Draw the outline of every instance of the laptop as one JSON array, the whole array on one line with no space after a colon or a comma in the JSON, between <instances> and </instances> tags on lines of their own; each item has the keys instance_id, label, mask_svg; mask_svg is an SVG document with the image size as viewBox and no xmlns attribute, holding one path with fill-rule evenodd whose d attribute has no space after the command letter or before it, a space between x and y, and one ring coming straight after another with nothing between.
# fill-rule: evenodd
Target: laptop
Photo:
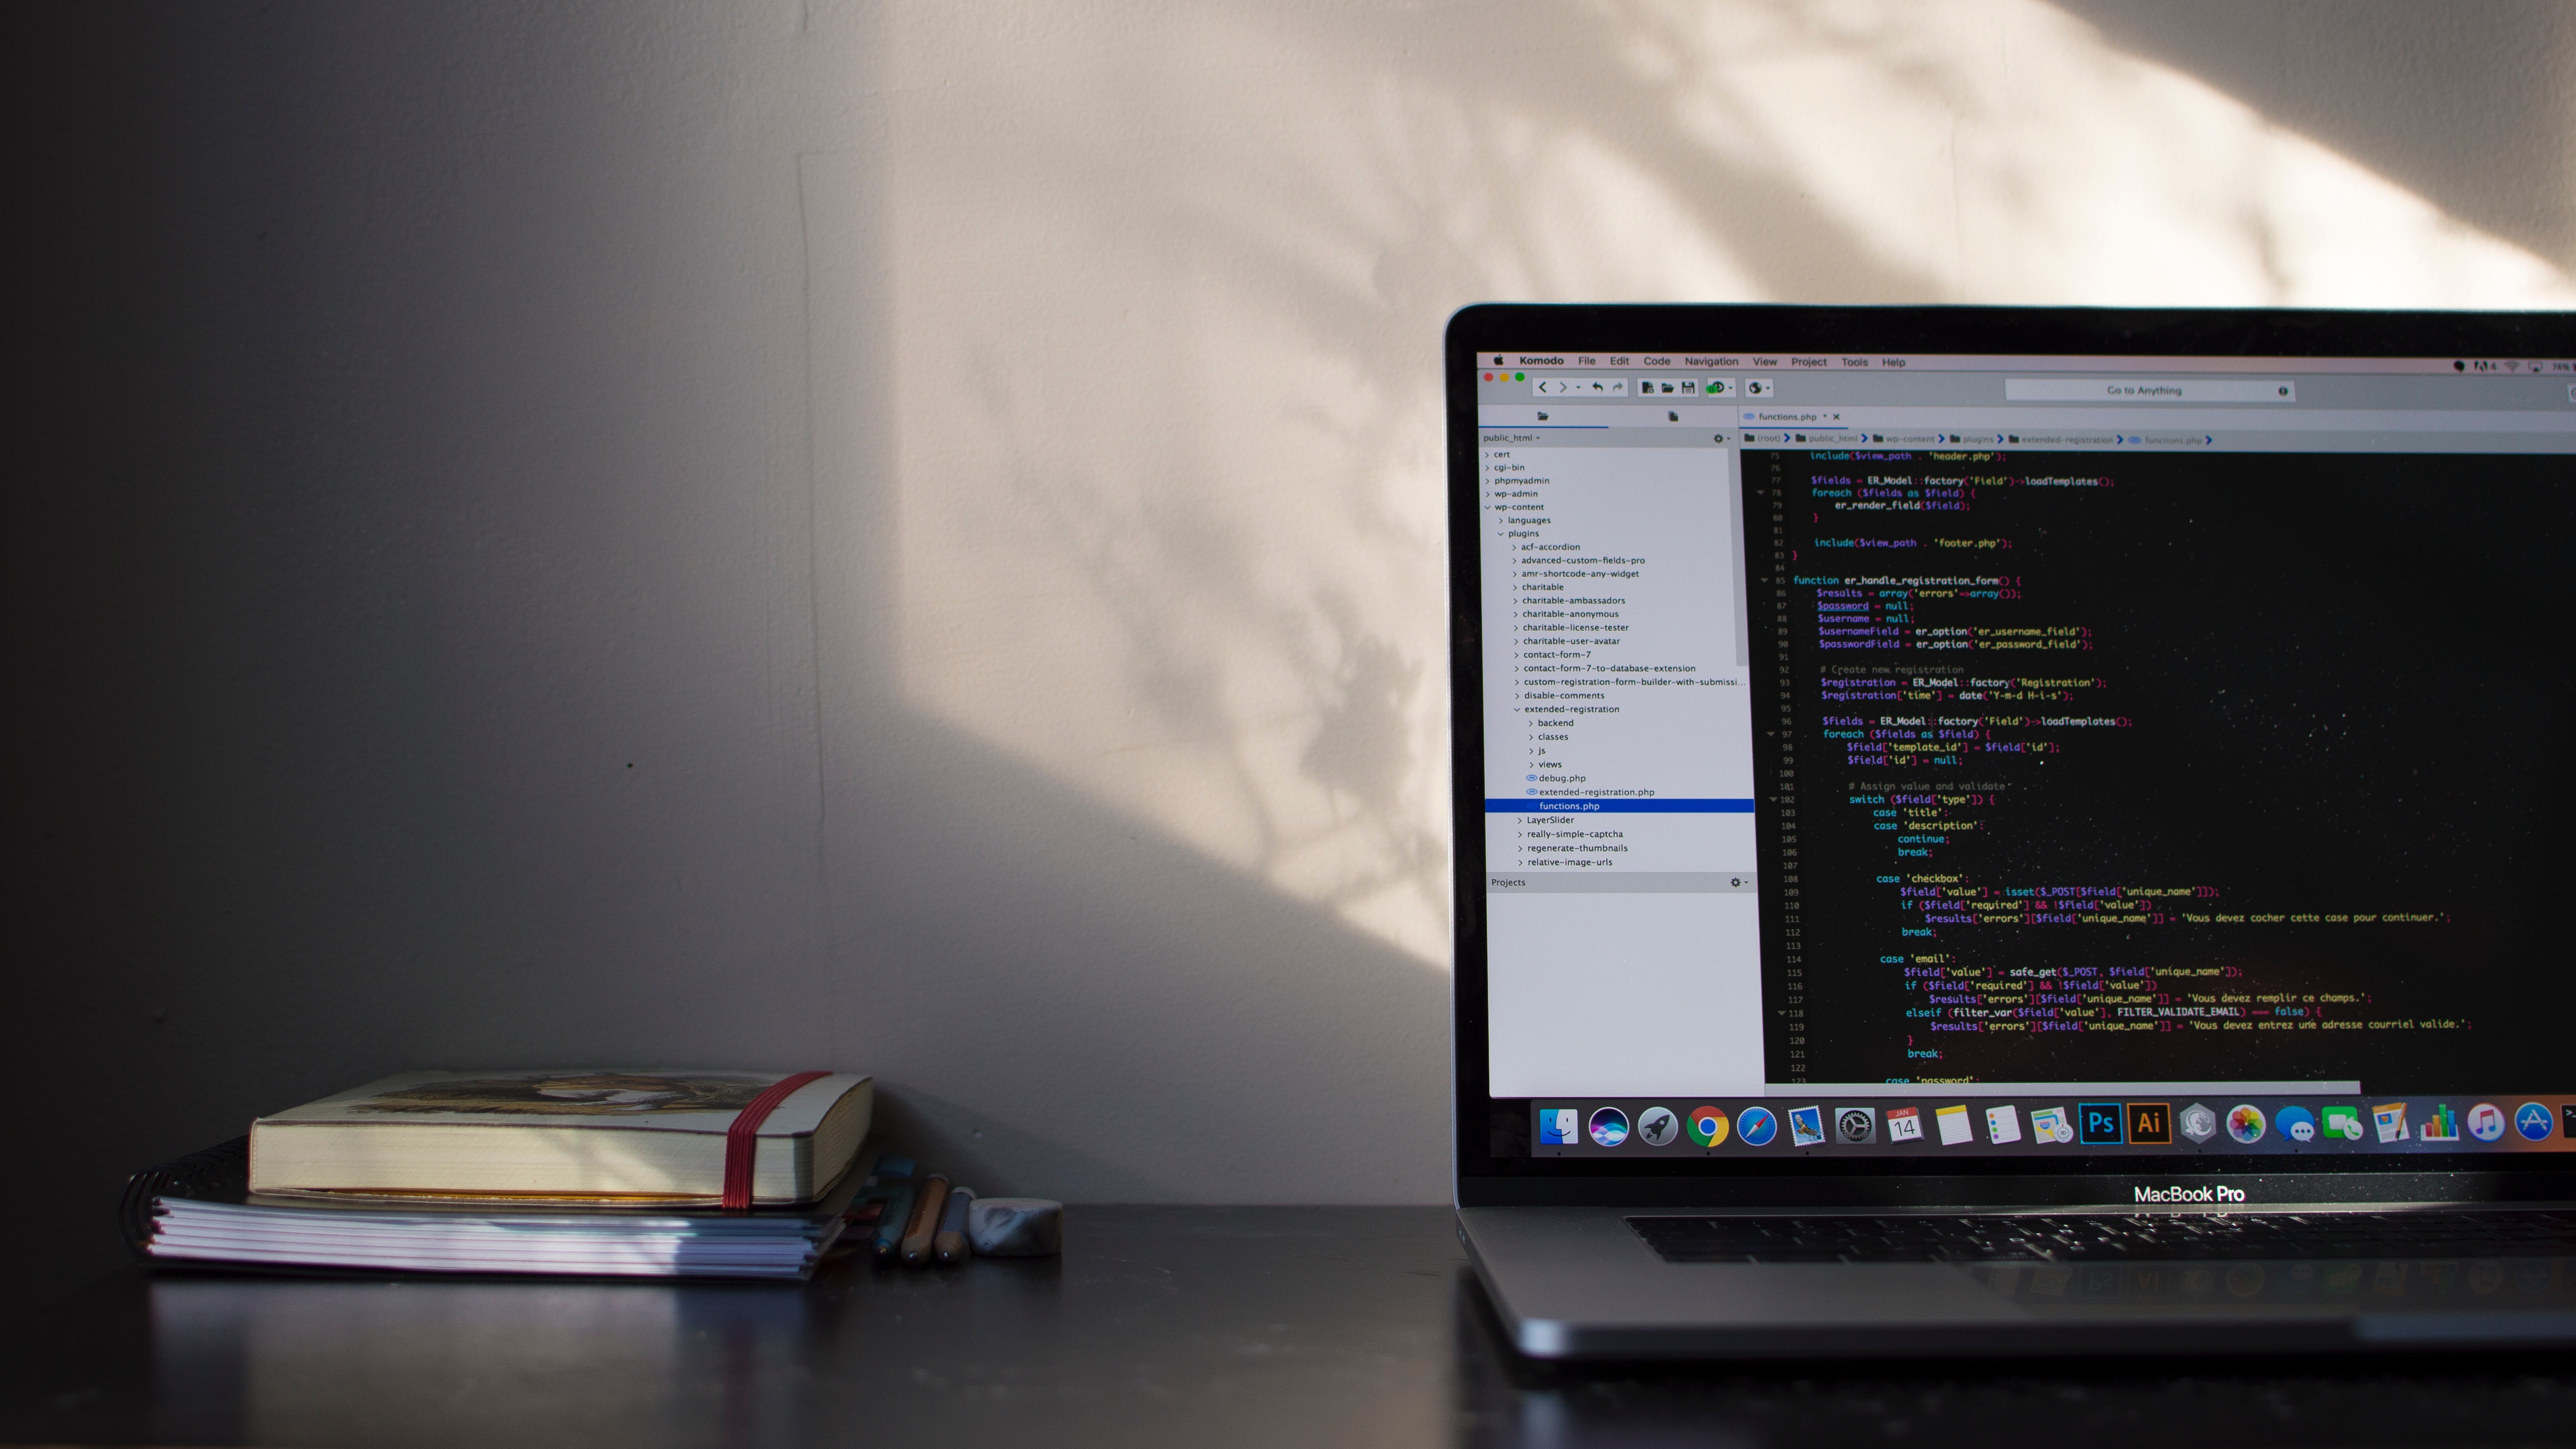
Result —
<instances>
[{"instance_id":1,"label":"laptop","mask_svg":"<svg viewBox=\"0 0 2576 1449\"><path fill-rule=\"evenodd\" d=\"M1455 1201L1473 1264L1518 1349L1537 1358L2397 1350L2576 1344L2576 440L2576 324L2569 315L1491 304L1458 312L1446 333L1455 822Z\"/></svg>"}]
</instances>

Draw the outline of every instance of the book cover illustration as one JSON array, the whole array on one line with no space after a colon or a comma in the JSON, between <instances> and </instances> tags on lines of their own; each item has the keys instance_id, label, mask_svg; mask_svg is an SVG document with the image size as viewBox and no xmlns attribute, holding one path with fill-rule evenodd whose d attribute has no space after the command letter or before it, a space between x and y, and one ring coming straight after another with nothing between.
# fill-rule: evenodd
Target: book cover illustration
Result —
<instances>
[{"instance_id":1,"label":"book cover illustration","mask_svg":"<svg viewBox=\"0 0 2576 1449\"><path fill-rule=\"evenodd\" d=\"M344 1104L351 1112L534 1115L625 1115L666 1112L734 1112L750 1103L774 1078L736 1074L595 1072L492 1075L440 1080L396 1089Z\"/></svg>"},{"instance_id":2,"label":"book cover illustration","mask_svg":"<svg viewBox=\"0 0 2576 1449\"><path fill-rule=\"evenodd\" d=\"M723 1133L743 1107L786 1074L688 1069L558 1069L521 1071L418 1071L384 1079L261 1119L261 1125L338 1124L477 1126L495 1128L550 1126ZM799 1135L814 1130L828 1110L865 1077L836 1073L794 1093L762 1124L762 1136Z\"/></svg>"}]
</instances>

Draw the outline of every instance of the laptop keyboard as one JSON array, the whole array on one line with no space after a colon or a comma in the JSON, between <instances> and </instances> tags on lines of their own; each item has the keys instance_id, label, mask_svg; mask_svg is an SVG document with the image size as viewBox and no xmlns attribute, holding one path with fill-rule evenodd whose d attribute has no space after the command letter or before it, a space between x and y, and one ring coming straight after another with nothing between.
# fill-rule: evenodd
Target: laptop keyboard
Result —
<instances>
[{"instance_id":1,"label":"laptop keyboard","mask_svg":"<svg viewBox=\"0 0 2576 1449\"><path fill-rule=\"evenodd\" d=\"M2519 1210L2476 1212L2344 1212L2309 1214L2241 1214L1726 1217L1638 1216L1626 1221L1667 1262L1818 1263L1822 1262L2149 1261L2306 1258L2313 1259L2461 1258L2576 1256L2576 1212Z\"/></svg>"}]
</instances>

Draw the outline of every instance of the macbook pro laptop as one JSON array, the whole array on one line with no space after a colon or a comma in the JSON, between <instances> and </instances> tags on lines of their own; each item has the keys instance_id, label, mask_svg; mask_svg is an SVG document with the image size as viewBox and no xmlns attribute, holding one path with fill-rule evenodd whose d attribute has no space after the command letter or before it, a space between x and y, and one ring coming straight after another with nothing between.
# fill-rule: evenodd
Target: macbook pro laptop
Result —
<instances>
[{"instance_id":1,"label":"macbook pro laptop","mask_svg":"<svg viewBox=\"0 0 2576 1449\"><path fill-rule=\"evenodd\" d=\"M1472 1261L1519 1349L1540 1357L2305 1350L2576 1344L2576 324L2568 315L1501 305L1464 309L1447 330L1455 821L1456 1196Z\"/></svg>"}]
</instances>

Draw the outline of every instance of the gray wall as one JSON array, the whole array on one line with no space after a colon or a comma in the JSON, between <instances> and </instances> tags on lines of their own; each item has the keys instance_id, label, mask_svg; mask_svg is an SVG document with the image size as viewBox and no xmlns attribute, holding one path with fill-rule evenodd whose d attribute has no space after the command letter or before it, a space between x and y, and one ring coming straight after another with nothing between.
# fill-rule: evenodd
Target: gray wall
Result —
<instances>
[{"instance_id":1,"label":"gray wall","mask_svg":"<svg viewBox=\"0 0 2576 1449\"><path fill-rule=\"evenodd\" d=\"M22 206L7 548L6 1034L39 1090L4 1129L10 1225L62 1250L10 1255L19 1292L47 1293L115 1260L104 1222L122 1173L324 1092L417 1065L682 1061L875 1071L893 1124L970 1182L1081 1200L1427 1201L1444 1195L1446 1005L1436 335L1451 307L1487 296L2568 305L2576 30L2562 5L2396 5L1460 7L829 5L56 5L25 37L11 89L35 204Z\"/></svg>"}]
</instances>

